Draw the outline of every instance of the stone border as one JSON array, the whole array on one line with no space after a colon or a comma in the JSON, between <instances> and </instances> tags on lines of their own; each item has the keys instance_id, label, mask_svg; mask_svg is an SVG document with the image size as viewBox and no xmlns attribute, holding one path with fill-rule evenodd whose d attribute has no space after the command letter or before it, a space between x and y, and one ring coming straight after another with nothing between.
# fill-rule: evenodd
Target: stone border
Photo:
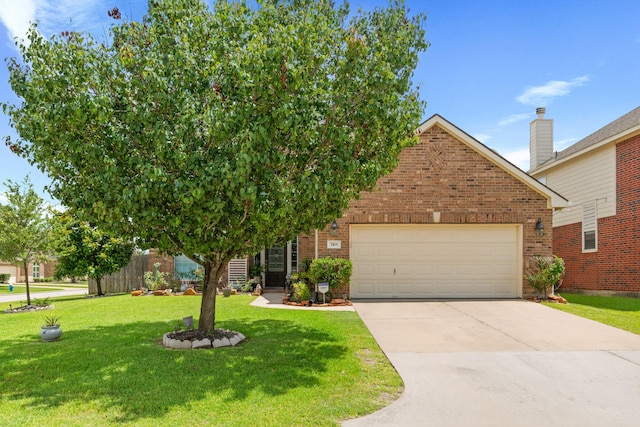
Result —
<instances>
[{"instance_id":1,"label":"stone border","mask_svg":"<svg viewBox=\"0 0 640 427\"><path fill-rule=\"evenodd\" d=\"M5 314L9 314L22 313L39 311L48 310L54 309L54 305L52 304L45 306L38 306L31 304L33 305L26 305L14 308L10 308L5 310L4 311Z\"/></svg>"},{"instance_id":2,"label":"stone border","mask_svg":"<svg viewBox=\"0 0 640 427\"><path fill-rule=\"evenodd\" d=\"M162 343L164 347L174 349L185 349L216 348L232 346L235 346L247 338L241 333L235 331L231 331L234 335L233 337L229 338L216 339L212 342L208 337L201 340L196 340L192 341L188 340L180 340L168 338L168 335L173 332L164 333Z\"/></svg>"}]
</instances>

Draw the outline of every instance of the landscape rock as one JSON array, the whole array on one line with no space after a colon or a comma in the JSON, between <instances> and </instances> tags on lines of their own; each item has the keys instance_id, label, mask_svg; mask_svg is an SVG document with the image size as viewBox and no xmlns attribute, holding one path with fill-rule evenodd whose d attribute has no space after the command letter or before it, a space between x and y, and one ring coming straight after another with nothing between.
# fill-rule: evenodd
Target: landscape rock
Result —
<instances>
[{"instance_id":1,"label":"landscape rock","mask_svg":"<svg viewBox=\"0 0 640 427\"><path fill-rule=\"evenodd\" d=\"M196 340L192 342L192 348L208 348L212 347L212 343L210 339L206 338L205 338L201 340Z\"/></svg>"}]
</instances>

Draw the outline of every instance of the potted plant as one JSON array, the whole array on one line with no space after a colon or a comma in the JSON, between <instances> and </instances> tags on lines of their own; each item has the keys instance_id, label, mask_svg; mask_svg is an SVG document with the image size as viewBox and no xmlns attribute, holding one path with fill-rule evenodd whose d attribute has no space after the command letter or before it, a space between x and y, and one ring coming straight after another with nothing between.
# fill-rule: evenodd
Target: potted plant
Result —
<instances>
[{"instance_id":1,"label":"potted plant","mask_svg":"<svg viewBox=\"0 0 640 427\"><path fill-rule=\"evenodd\" d=\"M51 316L47 316L45 319L45 324L41 328L40 335L43 341L48 342L55 341L59 339L62 333L59 323L59 317Z\"/></svg>"},{"instance_id":2,"label":"potted plant","mask_svg":"<svg viewBox=\"0 0 640 427\"><path fill-rule=\"evenodd\" d=\"M222 289L223 297L230 297L233 287L229 284L223 288Z\"/></svg>"}]
</instances>

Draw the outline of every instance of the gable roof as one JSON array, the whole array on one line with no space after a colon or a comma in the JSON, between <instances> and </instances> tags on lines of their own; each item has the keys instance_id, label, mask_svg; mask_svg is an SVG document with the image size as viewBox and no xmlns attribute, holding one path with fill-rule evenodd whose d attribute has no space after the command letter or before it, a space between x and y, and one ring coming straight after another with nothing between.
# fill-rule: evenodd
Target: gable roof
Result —
<instances>
[{"instance_id":1,"label":"gable roof","mask_svg":"<svg viewBox=\"0 0 640 427\"><path fill-rule=\"evenodd\" d=\"M558 209L570 206L568 200L548 187L532 177L496 152L471 136L438 114L434 114L416 129L415 133L419 135L436 125L442 128L469 147L512 176L543 196L547 198L547 204L549 208Z\"/></svg>"},{"instance_id":2,"label":"gable roof","mask_svg":"<svg viewBox=\"0 0 640 427\"><path fill-rule=\"evenodd\" d=\"M614 143L640 132L640 106L615 120L581 140L559 152L553 158L533 170L537 173L570 159L610 143Z\"/></svg>"}]
</instances>

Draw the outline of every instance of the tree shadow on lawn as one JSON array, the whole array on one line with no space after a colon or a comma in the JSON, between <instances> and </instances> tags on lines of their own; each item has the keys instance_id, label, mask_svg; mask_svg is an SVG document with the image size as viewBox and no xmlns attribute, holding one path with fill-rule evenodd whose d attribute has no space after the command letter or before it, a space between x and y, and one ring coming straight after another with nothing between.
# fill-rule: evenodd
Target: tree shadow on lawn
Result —
<instances>
[{"instance_id":1,"label":"tree shadow on lawn","mask_svg":"<svg viewBox=\"0 0 640 427\"><path fill-rule=\"evenodd\" d=\"M139 322L81 330L64 331L60 341L49 343L40 342L31 334L4 341L0 347L0 358L3 362L0 383L4 384L0 400L11 401L21 399L30 402L18 411L24 415L36 407L46 410L67 403L90 403L95 411L102 412L108 408L118 422L134 421L139 418L161 417L175 407L204 399L213 413L221 405L241 400L256 392L263 395L281 395L294 388L317 386L320 376L326 374L332 361L340 358L347 352L347 348L319 329L307 327L288 320L255 319L234 319L224 322L224 327L242 332L248 339L235 347L201 350L172 350L163 348L159 341L160 331L167 332L167 323Z\"/></svg>"}]
</instances>

